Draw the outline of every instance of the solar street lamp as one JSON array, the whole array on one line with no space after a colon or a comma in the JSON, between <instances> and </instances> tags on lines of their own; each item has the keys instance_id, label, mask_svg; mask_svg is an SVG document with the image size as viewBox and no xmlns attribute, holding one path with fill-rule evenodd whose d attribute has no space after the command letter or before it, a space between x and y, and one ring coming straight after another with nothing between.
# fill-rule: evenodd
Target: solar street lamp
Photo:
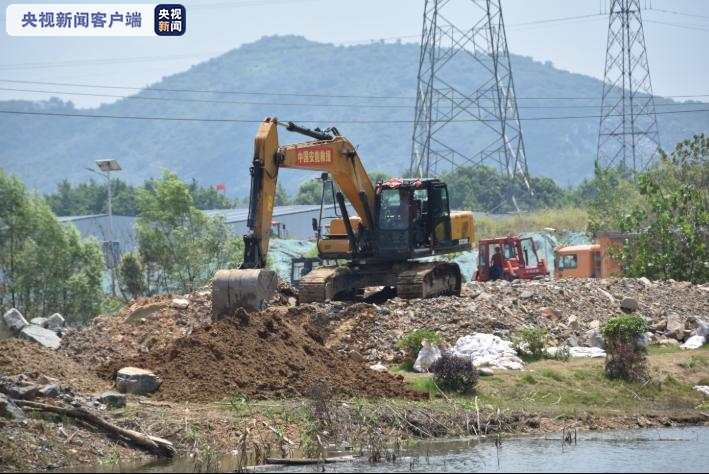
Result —
<instances>
[{"instance_id":1,"label":"solar street lamp","mask_svg":"<svg viewBox=\"0 0 709 474\"><path fill-rule=\"evenodd\" d=\"M112 295L116 297L115 278L115 265L116 255L114 249L114 239L112 213L112 190L110 173L113 171L120 171L122 169L116 160L110 159L104 160L96 160L95 162L97 166L102 173L101 174L90 168L86 169L90 171L99 174L107 180L108 202L109 232L109 250L111 269L111 281Z\"/></svg>"}]
</instances>

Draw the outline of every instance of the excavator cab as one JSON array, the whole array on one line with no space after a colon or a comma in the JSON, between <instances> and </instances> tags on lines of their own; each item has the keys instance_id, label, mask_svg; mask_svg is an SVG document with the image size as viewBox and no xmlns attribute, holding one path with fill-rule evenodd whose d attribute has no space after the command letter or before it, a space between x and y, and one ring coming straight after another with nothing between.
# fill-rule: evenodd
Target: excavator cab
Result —
<instances>
[{"instance_id":1,"label":"excavator cab","mask_svg":"<svg viewBox=\"0 0 709 474\"><path fill-rule=\"evenodd\" d=\"M377 231L377 253L379 258L387 259L414 258L431 255L438 250L447 250L468 243L452 239L452 225L446 184L436 179L393 179L387 182L379 184L376 191Z\"/></svg>"}]
</instances>

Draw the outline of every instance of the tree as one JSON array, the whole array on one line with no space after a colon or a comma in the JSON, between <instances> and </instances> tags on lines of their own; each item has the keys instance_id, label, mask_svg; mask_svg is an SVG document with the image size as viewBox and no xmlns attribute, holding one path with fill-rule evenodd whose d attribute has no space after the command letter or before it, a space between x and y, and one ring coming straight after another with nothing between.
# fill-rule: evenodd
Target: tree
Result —
<instances>
[{"instance_id":1,"label":"tree","mask_svg":"<svg viewBox=\"0 0 709 474\"><path fill-rule=\"evenodd\" d=\"M226 225L221 217L210 218L196 208L187 184L182 181L173 173L165 170L161 179L152 181L151 189L140 190L138 200L140 210L136 226L141 258L145 268L146 280L149 291L187 293L206 283L219 268L235 268L242 258L243 246L241 240L235 237L231 228Z\"/></svg>"},{"instance_id":2,"label":"tree","mask_svg":"<svg viewBox=\"0 0 709 474\"><path fill-rule=\"evenodd\" d=\"M320 204L322 193L322 180L318 178L314 178L305 182L301 185L295 198L294 199L294 203L298 205L309 205ZM326 192L326 203L331 205L332 201L331 193Z\"/></svg>"},{"instance_id":3,"label":"tree","mask_svg":"<svg viewBox=\"0 0 709 474\"><path fill-rule=\"evenodd\" d=\"M228 209L234 207L235 203L231 201L213 187L209 186L203 187L198 184L197 180L193 178L189 186L189 191L193 199L194 206L199 209L209 210L212 209Z\"/></svg>"},{"instance_id":4,"label":"tree","mask_svg":"<svg viewBox=\"0 0 709 474\"><path fill-rule=\"evenodd\" d=\"M510 181L505 175L488 166L478 165L474 166L464 166L443 174L441 180L447 183L451 209L463 209L501 213L516 211L510 196L514 196L521 210L533 210L547 208L558 208L566 203L567 195L552 179L545 177L530 177L530 185L534 192L534 196L530 194L522 180L517 178Z\"/></svg>"},{"instance_id":5,"label":"tree","mask_svg":"<svg viewBox=\"0 0 709 474\"><path fill-rule=\"evenodd\" d=\"M275 202L275 206L285 206L290 203L290 199L284 187L279 183L278 183L276 191Z\"/></svg>"},{"instance_id":6,"label":"tree","mask_svg":"<svg viewBox=\"0 0 709 474\"><path fill-rule=\"evenodd\" d=\"M592 232L601 231L619 231L621 221L630 211L634 207L643 207L643 197L627 173L620 169L608 168L603 170L597 162L594 169L594 176L592 180L583 182L577 191L577 199L588 208L589 216L588 230Z\"/></svg>"},{"instance_id":7,"label":"tree","mask_svg":"<svg viewBox=\"0 0 709 474\"><path fill-rule=\"evenodd\" d=\"M709 281L709 139L702 134L679 143L670 155L661 151L659 162L652 168L638 177L639 192L648 203L644 206L635 205L631 213L619 220L620 230L633 235L618 253L623 274L664 280L669 279L690 281L694 283L705 283Z\"/></svg>"},{"instance_id":8,"label":"tree","mask_svg":"<svg viewBox=\"0 0 709 474\"><path fill-rule=\"evenodd\" d=\"M43 199L28 193L23 184L15 177L6 175L0 169L0 286L4 287L0 294L0 304L9 304L17 308L28 317L45 316L54 312L61 312L70 323L86 321L98 313L103 297L103 257L98 243L94 240L81 241L79 234L74 226L61 224Z\"/></svg>"},{"instance_id":9,"label":"tree","mask_svg":"<svg viewBox=\"0 0 709 474\"><path fill-rule=\"evenodd\" d=\"M146 287L143 268L139 255L135 252L128 252L122 256L118 271L118 276L124 290L133 298L141 296L144 294Z\"/></svg>"}]
</instances>

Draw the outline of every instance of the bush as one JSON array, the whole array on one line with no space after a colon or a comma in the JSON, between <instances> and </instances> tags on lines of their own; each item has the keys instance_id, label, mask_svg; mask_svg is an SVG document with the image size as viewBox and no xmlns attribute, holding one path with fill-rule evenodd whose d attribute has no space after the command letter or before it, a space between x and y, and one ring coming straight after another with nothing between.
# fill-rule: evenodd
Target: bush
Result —
<instances>
[{"instance_id":1,"label":"bush","mask_svg":"<svg viewBox=\"0 0 709 474\"><path fill-rule=\"evenodd\" d=\"M130 252L123 255L118 268L118 276L124 290L133 298L135 298L143 295L145 291L146 285L143 273L143 266L136 252Z\"/></svg>"},{"instance_id":2,"label":"bush","mask_svg":"<svg viewBox=\"0 0 709 474\"><path fill-rule=\"evenodd\" d=\"M440 337L435 332L425 329L421 329L404 336L403 338L396 343L396 347L404 351L405 353L405 361L412 364L415 362L424 340L427 340L434 344L440 344Z\"/></svg>"},{"instance_id":3,"label":"bush","mask_svg":"<svg viewBox=\"0 0 709 474\"><path fill-rule=\"evenodd\" d=\"M532 359L540 359L544 357L546 353L546 346L548 342L548 336L545 330L540 328L523 328L516 336L513 346L516 351L522 356Z\"/></svg>"},{"instance_id":4,"label":"bush","mask_svg":"<svg viewBox=\"0 0 709 474\"><path fill-rule=\"evenodd\" d=\"M460 393L467 393L472 391L478 382L478 372L473 365L470 359L458 357L448 354L443 354L442 357L431 365L430 370L434 375L434 381L441 390L446 391L452 391Z\"/></svg>"},{"instance_id":5,"label":"bush","mask_svg":"<svg viewBox=\"0 0 709 474\"><path fill-rule=\"evenodd\" d=\"M640 342L643 335L649 328L644 319L638 316L620 316L607 322L601 331L606 343L607 354L605 372L609 378L631 381L647 380L647 370L646 349Z\"/></svg>"}]
</instances>

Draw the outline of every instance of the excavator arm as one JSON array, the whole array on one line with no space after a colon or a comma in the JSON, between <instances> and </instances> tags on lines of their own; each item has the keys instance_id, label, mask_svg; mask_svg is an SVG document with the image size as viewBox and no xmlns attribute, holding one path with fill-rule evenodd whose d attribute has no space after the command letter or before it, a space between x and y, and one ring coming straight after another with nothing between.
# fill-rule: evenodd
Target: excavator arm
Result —
<instances>
[{"instance_id":1,"label":"excavator arm","mask_svg":"<svg viewBox=\"0 0 709 474\"><path fill-rule=\"evenodd\" d=\"M344 209L344 197L350 202L358 214L365 229L373 229L375 191L353 144L333 129L329 132L307 129L288 122L285 129L308 136L314 140L280 146L277 128L280 124L276 118L267 118L261 124L256 134L251 172L251 187L248 220L249 233L244 236L244 260L239 270L220 270L215 276L213 284L213 312L215 320L239 306L259 310L275 291L277 278L274 271L265 270L267 259L279 168L286 168L325 172L331 175L340 190L338 200Z\"/></svg>"},{"instance_id":2,"label":"excavator arm","mask_svg":"<svg viewBox=\"0 0 709 474\"><path fill-rule=\"evenodd\" d=\"M251 169L251 188L248 224L250 231L245 237L245 257L241 268L265 268L268 251L274 203L276 193L279 168L286 168L325 172L330 174L345 198L350 202L361 219L365 229L373 229L375 191L355 148L350 141L338 134L309 130L289 122L285 129L309 136L315 140L279 146L277 130L278 122L276 118L267 118L260 126L255 139L254 157Z\"/></svg>"}]
</instances>

